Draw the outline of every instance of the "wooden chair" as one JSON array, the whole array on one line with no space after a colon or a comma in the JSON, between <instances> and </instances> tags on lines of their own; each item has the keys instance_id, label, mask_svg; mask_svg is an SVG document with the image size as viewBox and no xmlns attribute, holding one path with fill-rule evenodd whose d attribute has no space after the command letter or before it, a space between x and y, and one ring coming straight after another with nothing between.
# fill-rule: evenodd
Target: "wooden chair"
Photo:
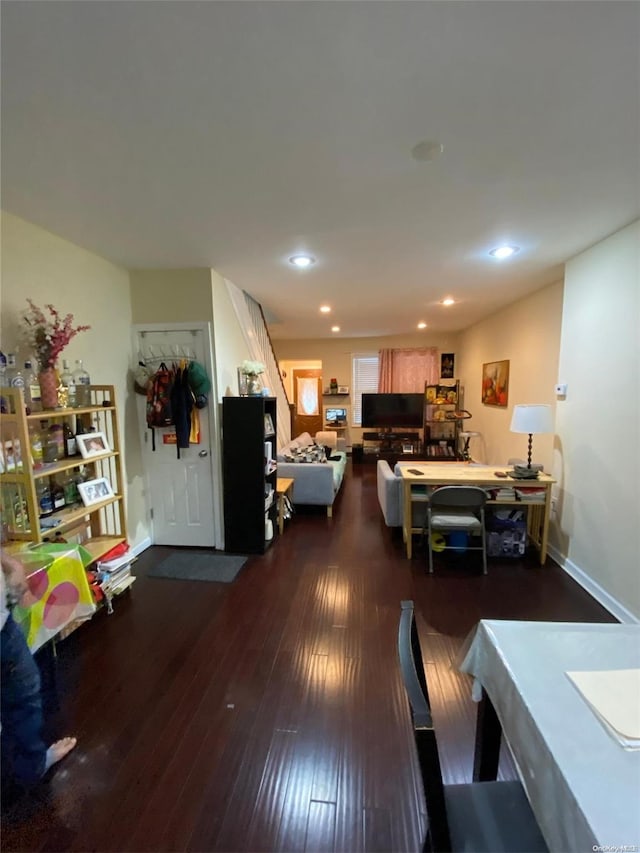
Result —
<instances>
[{"instance_id":1,"label":"wooden chair","mask_svg":"<svg viewBox=\"0 0 640 853\"><path fill-rule=\"evenodd\" d=\"M412 601L402 601L398 637L398 651L402 676L412 715L414 734L422 779L428 820L428 830L422 851L468 851L472 853L535 853L547 849L521 783L517 781L484 782L450 785L445 786L443 782L436 736L432 718L426 679Z\"/></svg>"},{"instance_id":2,"label":"wooden chair","mask_svg":"<svg viewBox=\"0 0 640 853\"><path fill-rule=\"evenodd\" d=\"M487 498L486 492L481 488L474 486L442 486L431 493L427 505L423 533L427 538L428 560L429 573L433 573L432 532L452 533L460 531L469 534L479 533L481 538L481 546L466 545L465 550L482 550L483 574L487 574L487 555L485 517L484 508ZM458 550L460 546L454 545L441 546L440 550Z\"/></svg>"}]
</instances>

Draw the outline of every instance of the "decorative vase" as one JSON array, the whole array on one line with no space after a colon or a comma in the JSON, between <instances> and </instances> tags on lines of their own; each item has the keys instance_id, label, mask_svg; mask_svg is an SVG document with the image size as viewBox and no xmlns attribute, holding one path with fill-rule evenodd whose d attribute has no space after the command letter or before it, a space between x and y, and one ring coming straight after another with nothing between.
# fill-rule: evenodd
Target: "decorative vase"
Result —
<instances>
[{"instance_id":1,"label":"decorative vase","mask_svg":"<svg viewBox=\"0 0 640 853\"><path fill-rule=\"evenodd\" d=\"M258 374L247 374L247 392L248 396L261 396L262 393L260 380Z\"/></svg>"},{"instance_id":2,"label":"decorative vase","mask_svg":"<svg viewBox=\"0 0 640 853\"><path fill-rule=\"evenodd\" d=\"M41 400L42 409L55 409L58 405L58 377L57 370L53 367L47 367L38 374L38 380L40 388Z\"/></svg>"}]
</instances>

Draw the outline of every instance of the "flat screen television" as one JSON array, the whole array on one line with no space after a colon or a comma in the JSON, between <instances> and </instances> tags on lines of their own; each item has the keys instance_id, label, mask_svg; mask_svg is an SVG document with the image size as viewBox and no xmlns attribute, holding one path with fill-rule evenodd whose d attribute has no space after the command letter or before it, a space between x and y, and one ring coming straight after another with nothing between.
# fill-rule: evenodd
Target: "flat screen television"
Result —
<instances>
[{"instance_id":1,"label":"flat screen television","mask_svg":"<svg viewBox=\"0 0 640 853\"><path fill-rule=\"evenodd\" d=\"M422 393L363 393L362 398L362 426L366 428L379 428L383 429L396 428L414 428L419 429L423 427L424 397Z\"/></svg>"}]
</instances>

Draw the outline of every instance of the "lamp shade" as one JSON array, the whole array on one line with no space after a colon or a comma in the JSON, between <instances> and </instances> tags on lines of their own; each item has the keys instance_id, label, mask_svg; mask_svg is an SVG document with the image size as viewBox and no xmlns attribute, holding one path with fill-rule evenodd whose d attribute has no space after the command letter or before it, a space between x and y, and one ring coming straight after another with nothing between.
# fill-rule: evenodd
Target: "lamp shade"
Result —
<instances>
[{"instance_id":1,"label":"lamp shade","mask_svg":"<svg viewBox=\"0 0 640 853\"><path fill-rule=\"evenodd\" d=\"M510 431L517 433L538 434L552 433L554 429L551 408L551 406L542 404L524 404L514 406Z\"/></svg>"}]
</instances>

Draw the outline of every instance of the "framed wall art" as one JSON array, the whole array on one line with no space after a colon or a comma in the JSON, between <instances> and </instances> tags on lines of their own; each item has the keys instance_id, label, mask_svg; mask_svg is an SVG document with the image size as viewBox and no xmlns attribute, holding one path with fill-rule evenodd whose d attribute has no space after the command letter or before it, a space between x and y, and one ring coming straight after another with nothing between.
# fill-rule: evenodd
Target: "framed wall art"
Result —
<instances>
[{"instance_id":1,"label":"framed wall art","mask_svg":"<svg viewBox=\"0 0 640 853\"><path fill-rule=\"evenodd\" d=\"M507 407L508 403L509 369L509 359L500 361L483 364L482 375L482 383L481 402L486 405L491 405L501 407Z\"/></svg>"},{"instance_id":2,"label":"framed wall art","mask_svg":"<svg viewBox=\"0 0 640 853\"><path fill-rule=\"evenodd\" d=\"M440 377L444 379L449 378L454 378L455 374L455 353L441 353L440 361L441 359Z\"/></svg>"}]
</instances>

